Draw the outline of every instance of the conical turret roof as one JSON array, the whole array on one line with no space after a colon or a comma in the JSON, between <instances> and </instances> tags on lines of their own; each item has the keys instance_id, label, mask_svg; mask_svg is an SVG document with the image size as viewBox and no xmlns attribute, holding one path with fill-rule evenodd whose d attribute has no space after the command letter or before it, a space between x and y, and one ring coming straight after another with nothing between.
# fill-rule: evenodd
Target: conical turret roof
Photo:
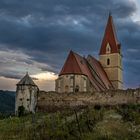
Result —
<instances>
[{"instance_id":1,"label":"conical turret roof","mask_svg":"<svg viewBox=\"0 0 140 140\"><path fill-rule=\"evenodd\" d=\"M27 72L26 75L16 84L19 85L29 85L36 86L36 85L32 79Z\"/></svg>"}]
</instances>

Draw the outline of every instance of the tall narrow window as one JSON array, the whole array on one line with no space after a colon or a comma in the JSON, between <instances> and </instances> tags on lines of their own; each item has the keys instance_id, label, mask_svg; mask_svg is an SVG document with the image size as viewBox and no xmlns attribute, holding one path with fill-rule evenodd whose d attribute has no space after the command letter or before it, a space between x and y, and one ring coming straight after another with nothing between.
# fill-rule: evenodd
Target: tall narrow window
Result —
<instances>
[{"instance_id":1,"label":"tall narrow window","mask_svg":"<svg viewBox=\"0 0 140 140\"><path fill-rule=\"evenodd\" d=\"M79 92L79 87L80 86L76 85L75 90L75 92Z\"/></svg>"},{"instance_id":2,"label":"tall narrow window","mask_svg":"<svg viewBox=\"0 0 140 140\"><path fill-rule=\"evenodd\" d=\"M107 65L110 65L110 59L108 57L107 61Z\"/></svg>"}]
</instances>

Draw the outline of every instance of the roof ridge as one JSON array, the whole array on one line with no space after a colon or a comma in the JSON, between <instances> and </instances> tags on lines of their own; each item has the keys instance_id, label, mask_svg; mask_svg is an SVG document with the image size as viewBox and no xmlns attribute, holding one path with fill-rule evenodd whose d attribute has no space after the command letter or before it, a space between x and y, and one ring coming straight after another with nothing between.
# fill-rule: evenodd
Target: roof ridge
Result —
<instances>
[{"instance_id":1,"label":"roof ridge","mask_svg":"<svg viewBox=\"0 0 140 140\"><path fill-rule=\"evenodd\" d=\"M77 57L82 57L78 54L73 52L74 57L77 63L81 73L82 73L81 67L80 67L77 59L75 55L79 56Z\"/></svg>"}]
</instances>

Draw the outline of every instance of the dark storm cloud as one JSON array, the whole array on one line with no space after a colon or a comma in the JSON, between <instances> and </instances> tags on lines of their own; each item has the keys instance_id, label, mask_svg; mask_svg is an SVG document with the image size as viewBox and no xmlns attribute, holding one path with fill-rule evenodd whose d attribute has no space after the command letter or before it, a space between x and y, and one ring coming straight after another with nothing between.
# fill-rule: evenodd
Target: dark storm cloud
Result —
<instances>
[{"instance_id":1,"label":"dark storm cloud","mask_svg":"<svg viewBox=\"0 0 140 140\"><path fill-rule=\"evenodd\" d=\"M124 56L128 60L124 61L124 66L128 71L124 80L128 82L130 73L138 74L138 69L140 69L138 65L135 66L133 62L128 61L130 58L134 60L140 60L139 56L135 55L139 50L140 42L139 40L140 36L139 29L140 25L133 22L130 18L136 11L136 5L134 2L126 0L106 0L64 0L21 0L23 1L15 0L0 0L0 44L4 44L6 47L0 46L1 50L7 48L13 50L17 50L21 51L31 58L21 60L20 58L16 59L17 62L24 62L29 65L33 65L34 62L42 63L47 65L40 65L34 64L43 71L49 71L57 73L59 72L65 60L68 53L71 49L81 54L82 55L93 54L97 56L101 43L108 14L109 11L111 11L114 17L115 22L117 26L118 35L120 42L121 40ZM12 77L12 73L11 72L9 77ZM13 78L17 76L13 74ZM6 74L0 74L6 76L7 78ZM134 49L138 51L136 53Z\"/></svg>"},{"instance_id":2,"label":"dark storm cloud","mask_svg":"<svg viewBox=\"0 0 140 140\"><path fill-rule=\"evenodd\" d=\"M2 76L6 78L17 79L19 80L23 75L19 74L21 75L16 74L9 72L11 73L5 72L7 73L0 73Z\"/></svg>"},{"instance_id":3,"label":"dark storm cloud","mask_svg":"<svg viewBox=\"0 0 140 140\"><path fill-rule=\"evenodd\" d=\"M18 0L11 0L13 1L7 0L1 0L0 4L0 8L2 12L7 13L5 14L10 15L18 17L25 16L29 14L42 16L46 17L50 17L62 14L65 15L71 14L75 15L75 14L79 15L92 14L91 12L96 13L103 14L105 10L110 10L114 12L115 13L119 13L122 17L130 15L135 9L135 5L134 3L127 0L110 0L106 1L100 0L77 0L73 1L69 0L39 0L41 1L36 0L32 0L28 1L29 0L23 0L22 2Z\"/></svg>"}]
</instances>

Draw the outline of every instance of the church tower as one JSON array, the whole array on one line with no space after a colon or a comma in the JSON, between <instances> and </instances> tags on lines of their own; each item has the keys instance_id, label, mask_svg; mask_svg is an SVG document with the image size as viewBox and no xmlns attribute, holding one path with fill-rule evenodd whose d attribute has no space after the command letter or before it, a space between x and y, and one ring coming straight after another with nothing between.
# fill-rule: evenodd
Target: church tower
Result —
<instances>
[{"instance_id":1,"label":"church tower","mask_svg":"<svg viewBox=\"0 0 140 140\"><path fill-rule=\"evenodd\" d=\"M108 20L105 31L101 46L101 48L99 54L99 60L108 76L108 77L115 89L123 89L123 79L122 72L123 74L122 64L122 60L121 45L118 41L115 29L115 27L113 22L113 18L110 13L108 19Z\"/></svg>"}]
</instances>

